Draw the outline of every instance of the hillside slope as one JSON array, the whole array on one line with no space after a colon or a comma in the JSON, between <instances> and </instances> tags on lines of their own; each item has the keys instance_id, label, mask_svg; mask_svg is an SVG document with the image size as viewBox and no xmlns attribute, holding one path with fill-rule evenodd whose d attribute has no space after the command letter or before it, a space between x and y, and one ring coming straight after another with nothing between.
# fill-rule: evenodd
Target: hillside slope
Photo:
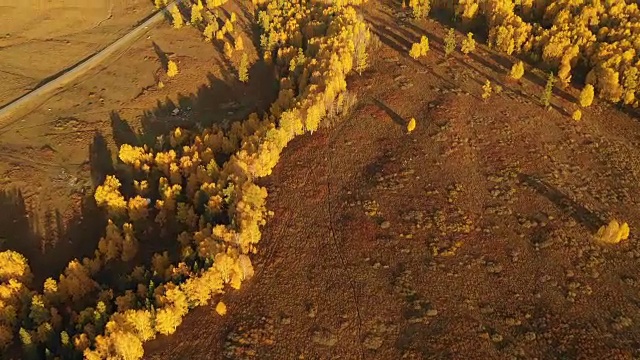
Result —
<instances>
[{"instance_id":1,"label":"hillside slope","mask_svg":"<svg viewBox=\"0 0 640 360\"><path fill-rule=\"evenodd\" d=\"M199 308L190 313L174 336L157 338L145 347L147 359L300 359L557 358L629 358L638 357L638 274L639 249L633 234L638 225L638 146L640 123L603 102L592 106L578 123L569 116L578 91L557 92L549 112L537 103L544 86L544 73L529 70L521 83L505 81L512 61L481 46L467 58L458 53L444 62L442 39L447 30L433 20L417 26L403 22L397 4L373 2L364 14L383 43L369 71L349 79L349 87L360 99L355 113L334 128L296 139L287 148L273 175L264 182L269 192L268 207L276 213L265 228L255 278L225 299L229 310L227 317L214 317L212 308ZM630 222L632 239L617 245L599 245L592 238L599 227L615 217ZM423 35L430 37L431 51L417 62L408 56L409 46ZM502 85L502 92L482 101L482 86L486 80ZM417 118L416 130L407 135L406 125L411 116Z\"/></svg>"}]
</instances>

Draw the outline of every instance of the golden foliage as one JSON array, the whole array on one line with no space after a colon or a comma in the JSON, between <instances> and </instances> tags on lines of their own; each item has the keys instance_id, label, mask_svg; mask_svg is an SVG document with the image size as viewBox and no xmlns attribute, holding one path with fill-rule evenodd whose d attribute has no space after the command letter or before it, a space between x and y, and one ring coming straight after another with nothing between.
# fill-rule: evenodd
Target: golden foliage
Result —
<instances>
[{"instance_id":1,"label":"golden foliage","mask_svg":"<svg viewBox=\"0 0 640 360\"><path fill-rule=\"evenodd\" d=\"M515 63L512 67L509 75L511 79L516 80L520 80L524 74L525 73L524 64L522 61L517 61L519 62Z\"/></svg>"},{"instance_id":2,"label":"golden foliage","mask_svg":"<svg viewBox=\"0 0 640 360\"><path fill-rule=\"evenodd\" d=\"M206 0L206 4L207 8L211 9L215 9L215 8L223 5L229 0Z\"/></svg>"},{"instance_id":3,"label":"golden foliage","mask_svg":"<svg viewBox=\"0 0 640 360\"><path fill-rule=\"evenodd\" d=\"M420 41L419 43L415 43L413 44L409 54L412 58L416 59L422 56L425 56L429 50L429 42L427 37L426 36L422 36Z\"/></svg>"},{"instance_id":4,"label":"golden foliage","mask_svg":"<svg viewBox=\"0 0 640 360\"><path fill-rule=\"evenodd\" d=\"M238 71L238 78L240 81L245 83L249 81L249 73L248 71L249 67L249 63L248 58L246 53L243 53L242 56Z\"/></svg>"},{"instance_id":5,"label":"golden foliage","mask_svg":"<svg viewBox=\"0 0 640 360\"><path fill-rule=\"evenodd\" d=\"M0 282L7 282L12 279L25 283L29 282L31 278L31 272L26 258L21 253L10 250L0 252Z\"/></svg>"},{"instance_id":6,"label":"golden foliage","mask_svg":"<svg viewBox=\"0 0 640 360\"><path fill-rule=\"evenodd\" d=\"M234 45L235 50L240 51L244 50L244 45L242 36L238 36L235 41L235 47Z\"/></svg>"},{"instance_id":7,"label":"golden foliage","mask_svg":"<svg viewBox=\"0 0 640 360\"><path fill-rule=\"evenodd\" d=\"M594 97L594 89L593 85L589 84L587 84L583 89L580 94L579 98L580 106L583 107L588 107L592 104Z\"/></svg>"},{"instance_id":8,"label":"golden foliage","mask_svg":"<svg viewBox=\"0 0 640 360\"><path fill-rule=\"evenodd\" d=\"M171 8L170 12L172 19L172 24L175 29L179 29L183 27L184 23L184 20L177 4Z\"/></svg>"},{"instance_id":9,"label":"golden foliage","mask_svg":"<svg viewBox=\"0 0 640 360\"><path fill-rule=\"evenodd\" d=\"M476 45L476 43L473 37L473 33L469 32L466 38L462 40L461 48L461 52L467 55L471 52L475 51Z\"/></svg>"},{"instance_id":10,"label":"golden foliage","mask_svg":"<svg viewBox=\"0 0 640 360\"><path fill-rule=\"evenodd\" d=\"M225 41L224 44L223 48L224 50L224 54L227 59L231 59L233 56L233 48L229 42Z\"/></svg>"},{"instance_id":11,"label":"golden foliage","mask_svg":"<svg viewBox=\"0 0 640 360\"><path fill-rule=\"evenodd\" d=\"M154 4L157 9L159 9L167 5L167 1L169 0L154 0Z\"/></svg>"},{"instance_id":12,"label":"golden foliage","mask_svg":"<svg viewBox=\"0 0 640 360\"><path fill-rule=\"evenodd\" d=\"M198 2L194 4L192 4L191 9L191 18L190 23L194 25L200 24L203 20L202 12L204 8L203 4L202 4L201 0L198 0Z\"/></svg>"},{"instance_id":13,"label":"golden foliage","mask_svg":"<svg viewBox=\"0 0 640 360\"><path fill-rule=\"evenodd\" d=\"M451 28L451 29L448 30L447 34L444 39L444 47L445 57L447 57L454 52L456 47L455 30Z\"/></svg>"},{"instance_id":14,"label":"golden foliage","mask_svg":"<svg viewBox=\"0 0 640 360\"><path fill-rule=\"evenodd\" d=\"M227 311L227 308L225 304L221 301L216 305L216 307L215 309L218 314L222 316L226 315Z\"/></svg>"},{"instance_id":15,"label":"golden foliage","mask_svg":"<svg viewBox=\"0 0 640 360\"><path fill-rule=\"evenodd\" d=\"M543 106L545 107L549 107L550 105L550 101L552 97L554 84L555 84L556 80L553 73L549 73L549 74L545 88L542 93L540 97L540 101Z\"/></svg>"},{"instance_id":16,"label":"golden foliage","mask_svg":"<svg viewBox=\"0 0 640 360\"><path fill-rule=\"evenodd\" d=\"M427 17L429 13L431 7L430 4L430 0L409 0L409 5L412 10L413 16L416 18L421 19Z\"/></svg>"},{"instance_id":17,"label":"golden foliage","mask_svg":"<svg viewBox=\"0 0 640 360\"><path fill-rule=\"evenodd\" d=\"M415 118L411 118L407 125L407 132L410 133L414 130L416 126L416 122Z\"/></svg>"},{"instance_id":18,"label":"golden foliage","mask_svg":"<svg viewBox=\"0 0 640 360\"><path fill-rule=\"evenodd\" d=\"M582 117L582 113L580 109L576 109L572 114L572 119L576 121L580 121Z\"/></svg>"},{"instance_id":19,"label":"golden foliage","mask_svg":"<svg viewBox=\"0 0 640 360\"><path fill-rule=\"evenodd\" d=\"M469 0L433 1L431 6L454 11L458 18L466 25L475 20L488 26L488 45L508 55L519 54L530 56L533 61L541 61L556 73L561 86L568 86L575 71L584 71L584 67L577 67L578 61L586 66L587 77L586 83L593 85L599 97L614 102L622 102L627 105L638 106L638 76L640 65L637 61L638 46L640 39L637 23L640 17L637 2L620 0L604 1L560 0L549 1L535 0L492 0L488 1Z\"/></svg>"},{"instance_id":20,"label":"golden foliage","mask_svg":"<svg viewBox=\"0 0 640 360\"><path fill-rule=\"evenodd\" d=\"M121 186L120 181L114 176L108 174L103 184L97 187L94 196L97 205L106 208L108 213L112 216L117 217L125 213L126 207L126 202L119 190Z\"/></svg>"},{"instance_id":21,"label":"golden foliage","mask_svg":"<svg viewBox=\"0 0 640 360\"><path fill-rule=\"evenodd\" d=\"M234 123L228 131L217 126L191 131L176 129L154 148L122 146L118 155L131 175L135 193L122 194L120 180L109 175L96 191L95 201L108 212L110 221L93 257L71 261L58 281L47 279L44 292L25 304L20 303L31 292L14 278L0 285L0 342L9 342L14 336L10 330L17 327L18 316L26 312L31 315L34 328L20 332L40 342L62 328L70 332L59 333L64 347L51 351L80 351L89 359L139 359L142 355L142 342L153 338L156 333L169 334L175 330L190 307L209 303L224 290L225 284L237 289L255 274L250 257L261 237L260 229L269 214L266 207L267 190L256 184L256 179L270 174L284 148L294 137L317 129L333 104L345 102L346 75L356 68L362 70L367 60L364 44L369 44L369 30L350 4L362 4L360 0L341 0L332 5L270 0L267 4L261 1L259 20L280 78L280 92L269 113L263 117L253 114L245 121ZM179 234L176 240L181 251L171 257L165 252L153 256L151 268L136 266L126 278L134 283L134 288L102 290L94 278L100 270L109 270L121 264L106 264L111 261L130 260L136 255L137 241L131 222L147 226L153 219L166 229L177 229ZM308 46L303 47L301 32L311 33ZM139 235L154 240L141 225ZM233 31L232 21L226 21L224 31ZM207 6L218 6L225 1L207 1ZM218 303L219 313L227 312L224 304ZM304 30L298 24L310 24ZM229 159L222 164L218 158Z\"/></svg>"},{"instance_id":22,"label":"golden foliage","mask_svg":"<svg viewBox=\"0 0 640 360\"><path fill-rule=\"evenodd\" d=\"M486 100L487 99L491 96L493 89L489 80L486 80L486 81L482 88L483 89L482 98L482 99Z\"/></svg>"},{"instance_id":23,"label":"golden foliage","mask_svg":"<svg viewBox=\"0 0 640 360\"><path fill-rule=\"evenodd\" d=\"M58 290L62 296L71 299L71 301L76 302L97 288L97 284L91 277L91 272L87 267L76 260L72 260L68 265L64 272L60 277L58 283Z\"/></svg>"},{"instance_id":24,"label":"golden foliage","mask_svg":"<svg viewBox=\"0 0 640 360\"><path fill-rule=\"evenodd\" d=\"M623 240L628 239L630 232L628 224L624 221L621 225L616 219L612 219L608 225L603 225L599 230L596 235L596 239L605 243L616 244Z\"/></svg>"},{"instance_id":25,"label":"golden foliage","mask_svg":"<svg viewBox=\"0 0 640 360\"><path fill-rule=\"evenodd\" d=\"M213 40L214 34L218 33L219 27L217 22L215 19L211 22L207 23L203 31L203 35L206 41L210 42Z\"/></svg>"},{"instance_id":26,"label":"golden foliage","mask_svg":"<svg viewBox=\"0 0 640 360\"><path fill-rule=\"evenodd\" d=\"M167 76L170 78L172 78L176 76L179 72L177 64L174 61L170 60L169 61L167 65Z\"/></svg>"}]
</instances>

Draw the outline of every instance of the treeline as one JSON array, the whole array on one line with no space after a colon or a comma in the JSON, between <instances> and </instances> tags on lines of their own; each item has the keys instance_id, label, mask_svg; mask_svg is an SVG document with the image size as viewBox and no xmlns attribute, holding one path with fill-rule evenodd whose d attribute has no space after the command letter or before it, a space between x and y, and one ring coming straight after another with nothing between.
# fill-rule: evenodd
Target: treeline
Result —
<instances>
[{"instance_id":1,"label":"treeline","mask_svg":"<svg viewBox=\"0 0 640 360\"><path fill-rule=\"evenodd\" d=\"M409 4L414 10L414 14L419 17L424 16L434 9L441 9L449 12L464 26L480 25L487 29L489 46L506 54L528 56L533 62L539 62L555 71L562 87L568 85L574 76L584 77L585 82L594 86L600 98L637 107L639 92L638 84L640 65L640 8L635 0L611 0L603 1L581 0L409 0Z\"/></svg>"},{"instance_id":2,"label":"treeline","mask_svg":"<svg viewBox=\"0 0 640 360\"><path fill-rule=\"evenodd\" d=\"M142 343L160 334L172 334L190 309L216 300L229 287L237 289L253 275L252 256L261 237L260 229L270 214L265 206L267 191L254 181L270 174L282 151L295 136L317 130L329 109L342 101L346 87L346 75L355 68L366 66L366 47L372 35L351 5L362 1L336 1L271 0L257 2L256 18L262 30L264 59L275 63L280 75L279 96L265 116L253 114L245 121L234 123L227 132L217 125L198 131L188 131L178 128L155 144L142 146L122 145L118 157L127 169L121 177L110 175L95 191L95 201L110 217L105 233L92 257L71 261L62 274L39 285L33 284L26 258L12 251L0 252L0 345L4 349L16 342L22 344L24 359L140 359L143 354ZM146 245L161 244L164 238L171 238L171 244L150 258L138 251ZM226 307L220 301L216 309L223 315Z\"/></svg>"}]
</instances>

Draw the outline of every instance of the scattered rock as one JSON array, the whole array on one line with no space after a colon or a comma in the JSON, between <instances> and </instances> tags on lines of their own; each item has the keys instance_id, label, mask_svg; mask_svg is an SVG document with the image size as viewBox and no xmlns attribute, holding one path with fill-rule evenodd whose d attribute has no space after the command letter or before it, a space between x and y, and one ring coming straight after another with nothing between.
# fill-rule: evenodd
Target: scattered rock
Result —
<instances>
[{"instance_id":1,"label":"scattered rock","mask_svg":"<svg viewBox=\"0 0 640 360\"><path fill-rule=\"evenodd\" d=\"M487 271L492 274L497 274L501 273L503 269L502 265L498 264L491 264L487 266Z\"/></svg>"},{"instance_id":2,"label":"scattered rock","mask_svg":"<svg viewBox=\"0 0 640 360\"><path fill-rule=\"evenodd\" d=\"M364 340L363 345L366 349L371 350L375 350L379 349L382 345L383 341L381 337L369 334Z\"/></svg>"},{"instance_id":3,"label":"scattered rock","mask_svg":"<svg viewBox=\"0 0 640 360\"><path fill-rule=\"evenodd\" d=\"M388 229L391 225L389 221L383 221L380 226L383 229Z\"/></svg>"},{"instance_id":4,"label":"scattered rock","mask_svg":"<svg viewBox=\"0 0 640 360\"><path fill-rule=\"evenodd\" d=\"M334 346L337 342L337 337L330 331L326 329L321 329L314 331L311 340L315 343L322 346L330 347Z\"/></svg>"},{"instance_id":5,"label":"scattered rock","mask_svg":"<svg viewBox=\"0 0 640 360\"><path fill-rule=\"evenodd\" d=\"M317 305L313 304L309 304L307 307L307 316L311 318L315 318L317 313Z\"/></svg>"}]
</instances>

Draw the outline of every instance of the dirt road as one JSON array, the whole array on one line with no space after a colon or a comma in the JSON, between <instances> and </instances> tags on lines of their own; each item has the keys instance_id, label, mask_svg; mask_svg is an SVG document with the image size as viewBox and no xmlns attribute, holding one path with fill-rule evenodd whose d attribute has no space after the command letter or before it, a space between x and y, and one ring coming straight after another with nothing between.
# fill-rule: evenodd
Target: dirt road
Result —
<instances>
[{"instance_id":1,"label":"dirt road","mask_svg":"<svg viewBox=\"0 0 640 360\"><path fill-rule=\"evenodd\" d=\"M125 35L97 53L81 61L70 68L63 70L55 77L44 84L1 107L0 108L0 126L5 126L11 115L19 116L21 112L26 112L31 108L44 101L54 91L63 87L96 66L115 53L121 50L146 33L150 28L163 20L167 11L183 0L178 0L171 3L164 9L157 12L141 24Z\"/></svg>"}]
</instances>

